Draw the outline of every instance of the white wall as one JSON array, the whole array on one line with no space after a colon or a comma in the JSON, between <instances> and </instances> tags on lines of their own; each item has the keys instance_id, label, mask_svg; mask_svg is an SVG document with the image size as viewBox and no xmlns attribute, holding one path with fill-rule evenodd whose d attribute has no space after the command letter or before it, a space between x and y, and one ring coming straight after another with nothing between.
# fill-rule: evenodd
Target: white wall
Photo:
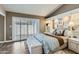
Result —
<instances>
[{"instance_id":1,"label":"white wall","mask_svg":"<svg viewBox=\"0 0 79 59\"><path fill-rule=\"evenodd\" d=\"M4 16L5 16L5 11L2 5L0 5L0 14Z\"/></svg>"}]
</instances>

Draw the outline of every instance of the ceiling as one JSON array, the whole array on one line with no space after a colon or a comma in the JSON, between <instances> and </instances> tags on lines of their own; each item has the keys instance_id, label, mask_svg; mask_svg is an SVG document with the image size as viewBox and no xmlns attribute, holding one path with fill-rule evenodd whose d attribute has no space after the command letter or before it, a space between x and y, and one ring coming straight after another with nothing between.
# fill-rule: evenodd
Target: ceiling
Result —
<instances>
[{"instance_id":1,"label":"ceiling","mask_svg":"<svg viewBox=\"0 0 79 59\"><path fill-rule=\"evenodd\" d=\"M6 11L14 12L28 14L41 16L46 16L52 12L53 12L61 6L61 4L4 4L3 6Z\"/></svg>"}]
</instances>

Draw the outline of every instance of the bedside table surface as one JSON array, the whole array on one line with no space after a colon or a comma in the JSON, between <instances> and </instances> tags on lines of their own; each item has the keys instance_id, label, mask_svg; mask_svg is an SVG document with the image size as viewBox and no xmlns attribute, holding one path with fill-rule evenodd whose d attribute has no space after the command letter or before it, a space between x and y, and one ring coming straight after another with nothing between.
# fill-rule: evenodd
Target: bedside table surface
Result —
<instances>
[{"instance_id":1,"label":"bedside table surface","mask_svg":"<svg viewBox=\"0 0 79 59\"><path fill-rule=\"evenodd\" d=\"M69 41L79 44L79 38L69 38Z\"/></svg>"},{"instance_id":2,"label":"bedside table surface","mask_svg":"<svg viewBox=\"0 0 79 59\"><path fill-rule=\"evenodd\" d=\"M68 38L75 41L79 41L79 38Z\"/></svg>"}]
</instances>

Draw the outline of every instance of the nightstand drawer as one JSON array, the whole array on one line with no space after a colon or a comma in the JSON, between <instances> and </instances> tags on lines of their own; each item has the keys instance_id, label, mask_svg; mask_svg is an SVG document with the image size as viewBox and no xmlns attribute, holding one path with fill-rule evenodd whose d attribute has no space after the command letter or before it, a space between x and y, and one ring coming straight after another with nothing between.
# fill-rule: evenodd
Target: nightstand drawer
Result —
<instances>
[{"instance_id":1,"label":"nightstand drawer","mask_svg":"<svg viewBox=\"0 0 79 59\"><path fill-rule=\"evenodd\" d=\"M68 41L68 47L69 49L74 51L78 53L79 53L79 38L70 38Z\"/></svg>"},{"instance_id":2,"label":"nightstand drawer","mask_svg":"<svg viewBox=\"0 0 79 59\"><path fill-rule=\"evenodd\" d=\"M77 46L75 43L71 42L69 42L69 49L74 50L76 50Z\"/></svg>"}]
</instances>

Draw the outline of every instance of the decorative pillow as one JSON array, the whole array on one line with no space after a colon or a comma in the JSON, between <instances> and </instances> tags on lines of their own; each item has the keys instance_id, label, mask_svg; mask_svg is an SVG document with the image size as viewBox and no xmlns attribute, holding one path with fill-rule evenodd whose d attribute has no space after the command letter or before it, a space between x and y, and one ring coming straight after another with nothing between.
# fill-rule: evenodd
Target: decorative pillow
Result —
<instances>
[{"instance_id":1,"label":"decorative pillow","mask_svg":"<svg viewBox=\"0 0 79 59\"><path fill-rule=\"evenodd\" d=\"M50 33L53 33L54 31L54 29L50 29Z\"/></svg>"},{"instance_id":2,"label":"decorative pillow","mask_svg":"<svg viewBox=\"0 0 79 59\"><path fill-rule=\"evenodd\" d=\"M63 30L56 30L56 35L61 36L62 36Z\"/></svg>"},{"instance_id":3,"label":"decorative pillow","mask_svg":"<svg viewBox=\"0 0 79 59\"><path fill-rule=\"evenodd\" d=\"M60 30L60 31L56 29L55 29L52 34L55 35L60 36L64 36L65 30Z\"/></svg>"},{"instance_id":4,"label":"decorative pillow","mask_svg":"<svg viewBox=\"0 0 79 59\"><path fill-rule=\"evenodd\" d=\"M56 35L56 29L55 29L52 34L55 35Z\"/></svg>"}]
</instances>

